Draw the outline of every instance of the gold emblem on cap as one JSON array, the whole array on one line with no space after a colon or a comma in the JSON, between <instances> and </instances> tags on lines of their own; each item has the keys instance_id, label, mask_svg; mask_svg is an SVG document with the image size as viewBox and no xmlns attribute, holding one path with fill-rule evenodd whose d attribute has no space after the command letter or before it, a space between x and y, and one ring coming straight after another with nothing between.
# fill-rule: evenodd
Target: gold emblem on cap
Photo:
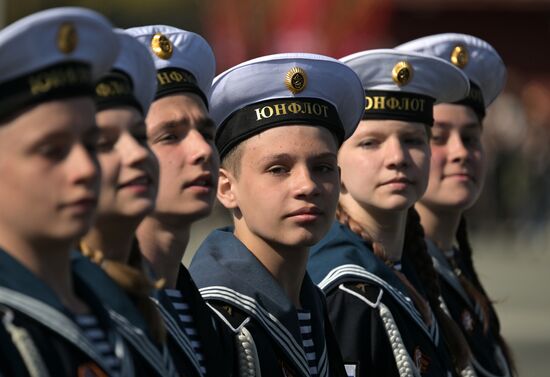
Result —
<instances>
[{"instance_id":1,"label":"gold emblem on cap","mask_svg":"<svg viewBox=\"0 0 550 377\"><path fill-rule=\"evenodd\" d=\"M465 46L461 45L456 45L453 50L451 54L450 61L456 66L460 68L464 68L467 64L469 60L469 54Z\"/></svg>"},{"instance_id":2,"label":"gold emblem on cap","mask_svg":"<svg viewBox=\"0 0 550 377\"><path fill-rule=\"evenodd\" d=\"M395 83L399 86L403 86L410 82L412 78L413 74L413 69L411 64L405 61L401 61L396 64L392 70L392 78Z\"/></svg>"},{"instance_id":3,"label":"gold emblem on cap","mask_svg":"<svg viewBox=\"0 0 550 377\"><path fill-rule=\"evenodd\" d=\"M161 33L156 33L153 37L151 41L151 47L153 51L159 58L164 59L168 59L172 56L173 50L173 46L170 40L166 36Z\"/></svg>"},{"instance_id":4,"label":"gold emblem on cap","mask_svg":"<svg viewBox=\"0 0 550 377\"><path fill-rule=\"evenodd\" d=\"M294 67L287 72L285 79L285 84L288 89L294 94L298 93L304 90L307 84L307 74L303 69L298 67Z\"/></svg>"},{"instance_id":5,"label":"gold emblem on cap","mask_svg":"<svg viewBox=\"0 0 550 377\"><path fill-rule=\"evenodd\" d=\"M61 25L58 30L57 37L57 46L59 50L63 53L68 54L74 51L78 44L78 35L76 29L72 23L66 22Z\"/></svg>"}]
</instances>

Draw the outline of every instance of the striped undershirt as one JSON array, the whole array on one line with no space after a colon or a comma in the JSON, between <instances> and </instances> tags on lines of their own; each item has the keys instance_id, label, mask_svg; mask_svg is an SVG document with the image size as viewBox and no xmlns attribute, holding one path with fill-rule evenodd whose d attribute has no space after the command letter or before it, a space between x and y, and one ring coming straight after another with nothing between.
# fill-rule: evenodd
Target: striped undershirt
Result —
<instances>
[{"instance_id":1,"label":"striped undershirt","mask_svg":"<svg viewBox=\"0 0 550 377\"><path fill-rule=\"evenodd\" d=\"M202 348L199 336L195 326L189 305L185 300L180 290L174 289L165 289L165 291L177 313L184 330L188 336L196 356L200 364L201 372L206 375L205 361L204 363L204 356L202 352Z\"/></svg>"},{"instance_id":2,"label":"striped undershirt","mask_svg":"<svg viewBox=\"0 0 550 377\"><path fill-rule=\"evenodd\" d=\"M307 310L301 309L297 310L300 329L302 339L302 343L308 363L309 371L311 377L318 377L317 362L317 358L314 345L312 329L311 322L311 312Z\"/></svg>"},{"instance_id":3,"label":"striped undershirt","mask_svg":"<svg viewBox=\"0 0 550 377\"><path fill-rule=\"evenodd\" d=\"M102 357L106 366L111 370L108 371L110 376L120 376L121 370L121 362L116 356L113 347L109 342L105 333L99 325L97 318L91 314L82 314L74 317L77 324L82 330L87 339L93 344L95 348Z\"/></svg>"}]
</instances>

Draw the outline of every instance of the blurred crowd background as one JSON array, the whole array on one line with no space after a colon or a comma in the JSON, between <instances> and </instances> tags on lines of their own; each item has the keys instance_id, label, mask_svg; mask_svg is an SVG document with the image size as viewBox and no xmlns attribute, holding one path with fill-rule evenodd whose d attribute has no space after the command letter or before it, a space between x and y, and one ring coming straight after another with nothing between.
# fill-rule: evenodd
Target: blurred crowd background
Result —
<instances>
[{"instance_id":1,"label":"blurred crowd background","mask_svg":"<svg viewBox=\"0 0 550 377\"><path fill-rule=\"evenodd\" d=\"M483 195L468 215L475 256L481 277L495 301L501 317L504 335L509 338L517 357L521 376L550 376L550 295L546 289L550 284L550 0L116 0L92 0L70 1L48 0L0 0L0 25L4 25L38 10L63 5L84 6L101 12L121 28L149 24L168 24L199 33L209 41L216 55L218 72L251 58L271 53L297 51L320 53L338 58L347 54L370 48L391 47L417 37L442 32L458 32L472 34L486 40L498 50L508 68L508 81L504 92L489 109L484 125L485 143L489 159L487 180ZM218 207L213 216L197 224L185 260L187 264L197 245L212 228L229 222L228 214Z\"/></svg>"}]
</instances>

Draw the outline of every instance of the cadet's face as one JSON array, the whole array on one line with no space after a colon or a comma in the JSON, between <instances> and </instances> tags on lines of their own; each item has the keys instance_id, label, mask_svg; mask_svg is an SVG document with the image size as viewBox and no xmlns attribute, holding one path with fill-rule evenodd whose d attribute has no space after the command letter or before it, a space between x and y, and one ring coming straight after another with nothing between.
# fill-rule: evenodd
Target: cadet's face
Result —
<instances>
[{"instance_id":1,"label":"cadet's face","mask_svg":"<svg viewBox=\"0 0 550 377\"><path fill-rule=\"evenodd\" d=\"M352 200L364 209L395 210L403 210L409 208L419 199L426 189L428 178L430 153L426 128L424 124L392 120L363 120L353 135L344 143L339 152L338 159L342 174L342 197L346 200Z\"/></svg>"},{"instance_id":2,"label":"cadet's face","mask_svg":"<svg viewBox=\"0 0 550 377\"><path fill-rule=\"evenodd\" d=\"M429 207L443 209L456 209L463 210L473 205L479 196L484 183L485 167L485 155L481 140L481 126L473 110L467 106L448 104L442 104L434 106L434 126L432 132L431 149L432 153L429 184L426 192L420 203Z\"/></svg>"},{"instance_id":3,"label":"cadet's face","mask_svg":"<svg viewBox=\"0 0 550 377\"><path fill-rule=\"evenodd\" d=\"M125 217L140 218L153 210L158 181L158 166L156 158L147 143L146 128L142 115L134 107L124 107L97 112L96 121L100 131L97 148L98 158L102 173L100 199L98 209L98 222L107 217Z\"/></svg>"},{"instance_id":4,"label":"cadet's face","mask_svg":"<svg viewBox=\"0 0 550 377\"><path fill-rule=\"evenodd\" d=\"M179 94L163 97L153 102L146 119L149 144L159 160L160 170L159 192L157 198L155 213L159 215L173 215L186 218L190 221L194 221L208 215L212 208L215 197L218 176L219 158L213 142L213 138L215 131L215 125L209 117L205 106L200 97L194 94Z\"/></svg>"},{"instance_id":5,"label":"cadet's face","mask_svg":"<svg viewBox=\"0 0 550 377\"><path fill-rule=\"evenodd\" d=\"M237 234L245 244L254 243L254 239L290 247L306 247L315 244L326 234L334 218L339 192L339 171L337 165L337 146L334 138L329 131L321 127L303 126L285 126L267 130L245 142L240 164L241 170L234 187L237 208L242 215L243 220L236 230Z\"/></svg>"},{"instance_id":6,"label":"cadet's face","mask_svg":"<svg viewBox=\"0 0 550 377\"><path fill-rule=\"evenodd\" d=\"M72 240L85 234L91 224L97 201L99 189L99 171L94 152L97 136L97 128L95 124L95 106L91 98L80 98L52 101L37 105L24 113L0 126L0 177L0 232L29 240Z\"/></svg>"}]
</instances>

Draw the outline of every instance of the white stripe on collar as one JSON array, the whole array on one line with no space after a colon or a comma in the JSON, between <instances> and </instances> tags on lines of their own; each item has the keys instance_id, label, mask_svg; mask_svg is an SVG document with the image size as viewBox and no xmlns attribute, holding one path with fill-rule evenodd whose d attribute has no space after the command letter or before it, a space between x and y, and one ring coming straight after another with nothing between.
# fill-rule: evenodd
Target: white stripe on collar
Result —
<instances>
[{"instance_id":1,"label":"white stripe on collar","mask_svg":"<svg viewBox=\"0 0 550 377\"><path fill-rule=\"evenodd\" d=\"M391 295L405 310L417 324L426 334L432 341L435 345L439 344L439 334L437 322L438 321L432 320L432 326L427 326L422 317L410 299L401 292L401 291L389 284L384 280L360 266L352 264L348 264L339 266L330 271L318 285L323 290L345 276L352 276L356 278L360 278L381 287Z\"/></svg>"},{"instance_id":2,"label":"white stripe on collar","mask_svg":"<svg viewBox=\"0 0 550 377\"><path fill-rule=\"evenodd\" d=\"M21 293L4 287L0 287L0 303L4 304L30 317L39 322L64 338L83 352L101 367L105 371L110 371L108 364L96 350L94 345L88 340L77 325L70 319L62 313L41 301ZM129 358L129 353L124 344L115 332L116 342L114 349L115 353L121 360L121 375L133 375L133 366Z\"/></svg>"},{"instance_id":3,"label":"white stripe on collar","mask_svg":"<svg viewBox=\"0 0 550 377\"><path fill-rule=\"evenodd\" d=\"M303 349L284 325L278 321L278 319L262 307L252 298L227 287L219 286L212 286L199 289L202 296L205 300L216 299L230 303L234 305L248 313L253 313L255 317L271 335L277 342L282 349L286 350L287 356L293 360L295 365L299 368L301 373L305 376L309 376L309 370L306 356ZM320 367L326 361L326 351L325 349L319 362ZM324 369L325 373L321 377L328 377L326 365L318 370ZM327 347L324 343L322 346Z\"/></svg>"}]
</instances>

